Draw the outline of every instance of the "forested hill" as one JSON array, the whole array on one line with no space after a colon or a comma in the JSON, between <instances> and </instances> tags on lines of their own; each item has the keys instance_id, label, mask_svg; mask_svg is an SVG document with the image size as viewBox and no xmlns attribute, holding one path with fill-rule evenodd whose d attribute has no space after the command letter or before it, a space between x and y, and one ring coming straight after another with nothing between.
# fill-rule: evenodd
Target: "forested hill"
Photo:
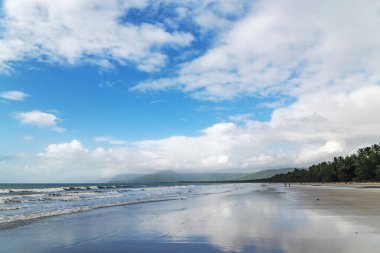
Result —
<instances>
[{"instance_id":1,"label":"forested hill","mask_svg":"<svg viewBox=\"0 0 380 253\"><path fill-rule=\"evenodd\" d=\"M286 173L295 169L293 168L283 168L277 169L264 170L253 173L187 173L180 173L172 171L167 170L149 174L142 175L134 174L121 174L117 175L110 180L110 182L115 183L149 183L172 182L170 183L179 182L210 182L247 181L258 180L271 177L277 174Z\"/></svg>"},{"instance_id":2,"label":"forested hill","mask_svg":"<svg viewBox=\"0 0 380 253\"><path fill-rule=\"evenodd\" d=\"M362 181L380 181L380 145L376 144L369 147L361 148L354 154L343 157L342 156L334 157L332 161L319 163L320 164L313 165L307 169L296 169L292 172L284 174L278 174L265 180L269 182L339 182Z\"/></svg>"}]
</instances>

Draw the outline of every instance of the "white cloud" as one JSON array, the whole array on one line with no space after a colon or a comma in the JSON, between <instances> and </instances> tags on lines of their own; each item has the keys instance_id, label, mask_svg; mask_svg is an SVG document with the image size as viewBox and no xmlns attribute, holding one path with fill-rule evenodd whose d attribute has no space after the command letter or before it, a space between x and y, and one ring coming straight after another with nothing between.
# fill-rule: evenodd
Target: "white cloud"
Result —
<instances>
[{"instance_id":1,"label":"white cloud","mask_svg":"<svg viewBox=\"0 0 380 253\"><path fill-rule=\"evenodd\" d=\"M252 113L246 113L244 114L234 115L229 117L229 118L231 121L242 122L249 120L254 114Z\"/></svg>"},{"instance_id":2,"label":"white cloud","mask_svg":"<svg viewBox=\"0 0 380 253\"><path fill-rule=\"evenodd\" d=\"M227 1L221 0L197 0L193 1L192 0L188 1L165 1L170 3L171 2L177 4L176 10L179 20L185 19L186 20L191 20L200 30L203 34L209 32L213 33L225 30L233 25L234 21L235 20L245 15L250 8L252 1L246 0Z\"/></svg>"},{"instance_id":3,"label":"white cloud","mask_svg":"<svg viewBox=\"0 0 380 253\"><path fill-rule=\"evenodd\" d=\"M63 132L67 130L65 129L57 126L59 119L57 116L51 113L44 112L37 110L32 110L34 111L24 112L19 112L14 114L14 118L20 121L22 124L33 125L41 127L45 127L49 128L54 131L62 133Z\"/></svg>"},{"instance_id":4,"label":"white cloud","mask_svg":"<svg viewBox=\"0 0 380 253\"><path fill-rule=\"evenodd\" d=\"M20 91L15 90L13 91L5 91L0 93L0 97L4 99L10 100L21 101L25 99L25 98L29 96L29 95L25 93Z\"/></svg>"},{"instance_id":5,"label":"white cloud","mask_svg":"<svg viewBox=\"0 0 380 253\"><path fill-rule=\"evenodd\" d=\"M80 152L88 152L82 145L79 141L74 139L74 140L69 143L65 143L53 144L49 145L46 149L46 153L42 154L40 154L40 156L53 157L63 157Z\"/></svg>"},{"instance_id":6,"label":"white cloud","mask_svg":"<svg viewBox=\"0 0 380 253\"><path fill-rule=\"evenodd\" d=\"M206 53L181 67L175 77L142 82L132 89L141 91L175 88L192 95L196 98L213 100L226 99L231 99L237 96L258 95L265 96L278 93L294 96L327 88L338 91L343 90L349 91L364 85L376 84L380 82L380 35L376 24L380 23L380 1L369 1L364 3L353 0L343 2L338 0L326 1L314 1L292 0L286 1L264 0L255 2L250 14L219 33L216 43Z\"/></svg>"},{"instance_id":7,"label":"white cloud","mask_svg":"<svg viewBox=\"0 0 380 253\"><path fill-rule=\"evenodd\" d=\"M202 130L198 137L174 136L158 140L144 140L117 147L88 149L79 140L49 145L46 150L37 156L18 156L16 160L6 159L2 167L11 174L15 171L26 178L30 176L55 179L57 174L61 175L63 181L75 178L104 178L125 172L141 172L168 169L193 171L254 170L273 167L302 166L328 159L333 156L353 152L360 146L369 145L379 141L380 117L378 111L380 107L380 35L376 26L380 21L380 1L359 2L354 0L343 1L258 0L247 13L241 6L247 6L244 1L234 4L228 4L224 1L187 1L177 7L178 17L186 21L190 16L193 23L199 25L203 33L217 32L217 41L201 56L180 66L176 76L142 82L132 89L144 91L176 88L197 98L210 100L231 99L240 96L269 96L280 93L296 101L281 100L259 105L274 108L269 122L251 121L248 115L235 115L230 118L231 122L219 123ZM109 66L115 63L126 64L133 62L141 70L152 71L164 65L167 57L158 49L163 46L185 46L192 40L191 34L177 32L169 33L161 26L145 24L122 24L116 21L133 6L144 8L148 1L135 1L128 5L123 1L66 1L59 3L42 0L25 1L13 0L4 2L5 10L4 32L0 44L0 61L4 70L9 69L14 62L29 58L44 61L70 64L87 63ZM58 119L54 114L37 111L15 114L22 123L58 129ZM108 135L93 140L100 143L126 144ZM243 16L240 20L228 19L229 15Z\"/></svg>"},{"instance_id":8,"label":"white cloud","mask_svg":"<svg viewBox=\"0 0 380 253\"><path fill-rule=\"evenodd\" d=\"M128 143L128 142L123 140L117 139L113 138L115 137L109 136L98 136L93 139L94 142L104 142L108 143L112 145L124 145Z\"/></svg>"},{"instance_id":9,"label":"white cloud","mask_svg":"<svg viewBox=\"0 0 380 253\"><path fill-rule=\"evenodd\" d=\"M296 162L300 163L307 162L313 160L317 160L321 158L319 157L329 157L331 153L332 154L336 154L343 151L343 146L340 142L332 140L333 141L327 141L324 145L317 147L312 145L304 147L298 155L296 161Z\"/></svg>"},{"instance_id":10,"label":"white cloud","mask_svg":"<svg viewBox=\"0 0 380 253\"><path fill-rule=\"evenodd\" d=\"M263 102L258 104L257 107L260 108L266 108L273 109L278 108L286 106L285 105L290 103L290 100L288 98L283 97L279 98L275 98L277 99L271 102Z\"/></svg>"},{"instance_id":11,"label":"white cloud","mask_svg":"<svg viewBox=\"0 0 380 253\"><path fill-rule=\"evenodd\" d=\"M62 180L76 178L108 178L118 173L133 172L149 172L157 170L170 169L181 171L255 171L260 169L293 166L305 166L332 158L337 155L344 155L356 151L357 147L374 144L379 141L380 117L378 110L380 106L380 86L366 86L351 92L343 92L336 94L326 91L322 91L312 94L303 95L294 103L286 107L275 109L269 122L261 122L247 119L242 126L231 122L219 123L202 130L198 137L180 136L173 136L158 140L145 140L128 143L128 147L104 148L100 147L93 149L89 149L76 139L70 142L49 145L44 152L33 158L23 159L18 158L8 165L9 169L13 166L33 168L32 172L28 171L17 174L26 176L37 174L45 178L53 178L58 172L62 176ZM105 141L111 139L107 137L99 140ZM25 162L24 166L18 164Z\"/></svg>"},{"instance_id":12,"label":"white cloud","mask_svg":"<svg viewBox=\"0 0 380 253\"><path fill-rule=\"evenodd\" d=\"M54 114L42 112L37 110L32 110L34 111L26 112L15 113L15 118L19 120L21 123L35 125L45 127L52 127L56 126L58 119Z\"/></svg>"},{"instance_id":13,"label":"white cloud","mask_svg":"<svg viewBox=\"0 0 380 253\"><path fill-rule=\"evenodd\" d=\"M160 48L166 46L178 47L188 45L193 39L191 34L179 32L168 32L161 25L125 23L120 20L132 9L139 9L147 7L148 1L143 0L127 1L111 0L107 1L97 0L86 0L82 1L70 0L59 2L44 0L31 0L26 2L21 0L7 0L2 3L2 20L1 24L2 32L0 43L0 70L7 72L11 71L13 66L16 62L31 59L43 62L51 62L61 64L94 64L108 69L115 63L123 65L134 63L141 71L153 71L165 65L166 55L160 52Z\"/></svg>"}]
</instances>

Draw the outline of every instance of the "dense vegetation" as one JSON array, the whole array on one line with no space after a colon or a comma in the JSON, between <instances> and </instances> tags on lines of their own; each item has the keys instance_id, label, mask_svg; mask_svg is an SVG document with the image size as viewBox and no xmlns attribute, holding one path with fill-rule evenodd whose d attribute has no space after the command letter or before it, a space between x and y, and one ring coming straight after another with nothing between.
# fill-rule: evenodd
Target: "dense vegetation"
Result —
<instances>
[{"instance_id":1,"label":"dense vegetation","mask_svg":"<svg viewBox=\"0 0 380 253\"><path fill-rule=\"evenodd\" d=\"M376 144L370 147L361 148L354 154L344 157L340 156L338 157L334 157L332 161L328 162L323 162L312 166L307 169L296 169L292 172L284 174L279 174L267 179L268 182L340 182L363 181L380 181L380 145Z\"/></svg>"}]
</instances>

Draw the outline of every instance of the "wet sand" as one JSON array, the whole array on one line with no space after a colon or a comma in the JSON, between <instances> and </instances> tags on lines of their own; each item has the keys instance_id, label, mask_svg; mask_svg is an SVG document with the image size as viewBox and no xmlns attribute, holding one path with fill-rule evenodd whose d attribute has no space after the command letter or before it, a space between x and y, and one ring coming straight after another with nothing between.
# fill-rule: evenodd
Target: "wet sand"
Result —
<instances>
[{"instance_id":1,"label":"wet sand","mask_svg":"<svg viewBox=\"0 0 380 253\"><path fill-rule=\"evenodd\" d=\"M378 252L380 247L380 190L330 186L293 185L289 188L280 185L245 184L243 189L221 194L213 194L189 199L105 208L81 213L59 216L37 221L21 226L0 231L0 252L37 252L41 253L50 252L230 252L289 252L293 253L318 252Z\"/></svg>"}]
</instances>

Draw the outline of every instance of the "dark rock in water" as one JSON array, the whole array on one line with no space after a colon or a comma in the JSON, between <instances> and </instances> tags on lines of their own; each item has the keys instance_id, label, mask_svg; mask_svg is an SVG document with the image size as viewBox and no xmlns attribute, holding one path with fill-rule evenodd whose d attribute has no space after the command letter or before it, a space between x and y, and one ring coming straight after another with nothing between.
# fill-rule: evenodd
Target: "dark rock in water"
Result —
<instances>
[{"instance_id":1,"label":"dark rock in water","mask_svg":"<svg viewBox=\"0 0 380 253\"><path fill-rule=\"evenodd\" d=\"M321 199L318 198L315 200L319 201Z\"/></svg>"}]
</instances>

